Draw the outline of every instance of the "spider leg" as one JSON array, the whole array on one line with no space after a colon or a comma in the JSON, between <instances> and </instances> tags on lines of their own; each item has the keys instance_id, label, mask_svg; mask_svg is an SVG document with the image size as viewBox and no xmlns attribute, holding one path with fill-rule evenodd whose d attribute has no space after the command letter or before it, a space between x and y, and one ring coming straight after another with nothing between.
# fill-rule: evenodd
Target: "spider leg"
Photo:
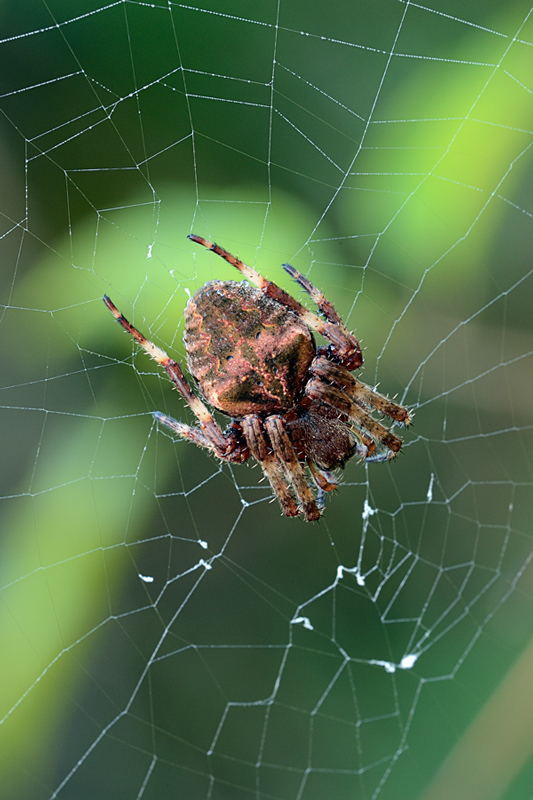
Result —
<instances>
[{"instance_id":1,"label":"spider leg","mask_svg":"<svg viewBox=\"0 0 533 800\"><path fill-rule=\"evenodd\" d=\"M280 503L283 512L286 516L293 517L298 515L299 511L298 507L288 488L287 484L284 478L283 471L276 457L267 444L259 418L252 415L244 416L241 422L244 435L250 452L259 463L274 492Z\"/></svg>"},{"instance_id":2,"label":"spider leg","mask_svg":"<svg viewBox=\"0 0 533 800\"><path fill-rule=\"evenodd\" d=\"M332 305L309 281L290 265L284 263L283 268L302 285L315 301L326 319L323 319L310 311L285 291L218 245L191 233L188 238L214 252L240 271L246 279L256 286L266 295L280 303L299 316L306 325L332 342L331 354L349 369L355 369L361 365L363 361L361 350L357 339L345 327Z\"/></svg>"},{"instance_id":3,"label":"spider leg","mask_svg":"<svg viewBox=\"0 0 533 800\"><path fill-rule=\"evenodd\" d=\"M156 420L167 427L182 438L188 439L196 444L209 450L216 454L216 450L213 444L203 432L200 428L192 427L178 421L171 417L166 415L161 412L156 411L153 415Z\"/></svg>"},{"instance_id":4,"label":"spider leg","mask_svg":"<svg viewBox=\"0 0 533 800\"><path fill-rule=\"evenodd\" d=\"M236 426L229 426L224 435L226 444L225 451L222 455L217 447L199 427L192 427L178 421L171 417L160 412L154 412L154 418L161 423L180 436L191 441L197 445L209 450L223 460L241 463L247 460L250 455L249 449L243 441L242 432L240 437Z\"/></svg>"},{"instance_id":5,"label":"spider leg","mask_svg":"<svg viewBox=\"0 0 533 800\"><path fill-rule=\"evenodd\" d=\"M363 358L359 343L356 337L348 331L333 305L320 290L315 287L310 281L290 264L283 264L284 270L307 292L318 307L320 311L327 321L327 324L322 321L323 329L312 328L333 342L329 352L333 357L348 369L352 370L362 366Z\"/></svg>"},{"instance_id":6,"label":"spider leg","mask_svg":"<svg viewBox=\"0 0 533 800\"><path fill-rule=\"evenodd\" d=\"M333 383L339 387L353 399L364 407L374 408L392 419L401 426L409 425L412 420L412 414L408 409L393 402L350 374L347 369L324 358L318 357L311 364L310 371L320 379Z\"/></svg>"},{"instance_id":7,"label":"spider leg","mask_svg":"<svg viewBox=\"0 0 533 800\"><path fill-rule=\"evenodd\" d=\"M285 428L282 417L278 415L267 416L264 424L270 439L274 452L281 463L300 503L305 517L309 520L314 521L320 519L320 513L303 468L297 458Z\"/></svg>"},{"instance_id":8,"label":"spider leg","mask_svg":"<svg viewBox=\"0 0 533 800\"><path fill-rule=\"evenodd\" d=\"M104 294L104 303L124 329L135 339L152 358L164 368L172 382L184 398L199 421L201 437L195 439L196 443L206 447L209 441L209 447L219 458L231 460L245 460L240 458L235 459L231 456L239 449L235 441L236 437L233 433L226 437L202 401L192 391L179 364L168 356L165 352L143 336L118 310L109 298ZM184 431L196 430L185 426L179 430L180 423L175 422L178 427L166 423L172 419L161 414L158 419L181 435L188 439L193 437ZM241 449L241 456L246 451Z\"/></svg>"},{"instance_id":9,"label":"spider leg","mask_svg":"<svg viewBox=\"0 0 533 800\"><path fill-rule=\"evenodd\" d=\"M317 377L310 380L306 388L306 394L312 399L326 403L346 415L356 427L356 433L366 447L369 438L366 434L383 445L386 449L384 453L374 453L375 446L369 449L365 459L374 461L392 458L398 453L402 445L402 440L394 435L383 425L375 420L344 392L324 383Z\"/></svg>"},{"instance_id":10,"label":"spider leg","mask_svg":"<svg viewBox=\"0 0 533 800\"><path fill-rule=\"evenodd\" d=\"M310 459L307 459L307 463L317 487L324 492L329 492L335 490L338 486L338 482L335 477L330 471L322 469L314 462Z\"/></svg>"}]
</instances>

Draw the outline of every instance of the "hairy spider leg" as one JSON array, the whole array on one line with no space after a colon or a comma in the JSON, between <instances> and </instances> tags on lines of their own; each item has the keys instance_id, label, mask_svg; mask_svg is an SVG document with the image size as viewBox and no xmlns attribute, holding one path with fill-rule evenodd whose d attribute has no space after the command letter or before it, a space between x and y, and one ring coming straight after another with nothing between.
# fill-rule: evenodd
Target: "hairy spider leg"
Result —
<instances>
[{"instance_id":1,"label":"hairy spider leg","mask_svg":"<svg viewBox=\"0 0 533 800\"><path fill-rule=\"evenodd\" d=\"M359 343L356 337L348 331L333 305L320 290L315 287L305 276L289 264L284 263L283 268L310 296L326 319L337 329L337 336L336 340L324 332L323 334L332 341L335 349L332 354L349 370L356 369L362 365L363 359Z\"/></svg>"},{"instance_id":2,"label":"hairy spider leg","mask_svg":"<svg viewBox=\"0 0 533 800\"><path fill-rule=\"evenodd\" d=\"M186 438L216 454L216 448L200 428L192 427L178 421L162 412L157 411L152 413L156 420L164 425L183 438Z\"/></svg>"},{"instance_id":3,"label":"hairy spider leg","mask_svg":"<svg viewBox=\"0 0 533 800\"><path fill-rule=\"evenodd\" d=\"M324 492L329 492L338 488L338 482L334 475L330 471L320 468L312 459L308 458L307 463L317 487Z\"/></svg>"},{"instance_id":4,"label":"hairy spider leg","mask_svg":"<svg viewBox=\"0 0 533 800\"><path fill-rule=\"evenodd\" d=\"M228 427L224 435L226 446L225 454L221 454L216 446L199 427L192 427L174 419L174 418L157 411L152 413L156 420L163 424L181 437L187 439L197 445L209 450L215 455L223 460L241 463L247 460L250 456L250 452L247 446L243 441L242 432L234 423Z\"/></svg>"},{"instance_id":5,"label":"hairy spider leg","mask_svg":"<svg viewBox=\"0 0 533 800\"><path fill-rule=\"evenodd\" d=\"M250 452L260 465L265 476L270 483L285 515L291 517L297 516L300 511L284 479L283 471L276 456L267 443L264 434L260 419L253 415L246 415L241 421L243 432Z\"/></svg>"},{"instance_id":6,"label":"hairy spider leg","mask_svg":"<svg viewBox=\"0 0 533 800\"><path fill-rule=\"evenodd\" d=\"M363 359L358 340L345 327L331 303L325 299L324 295L293 267L287 264L283 265L284 269L306 290L315 301L326 318L325 320L310 311L285 291L218 245L194 234L189 234L187 238L214 252L240 271L242 275L255 285L266 295L277 301L299 316L306 325L328 339L333 345L332 356L349 369L355 369L362 365Z\"/></svg>"},{"instance_id":7,"label":"hairy spider leg","mask_svg":"<svg viewBox=\"0 0 533 800\"><path fill-rule=\"evenodd\" d=\"M304 470L297 458L285 428L282 417L278 415L273 415L266 418L264 423L274 451L292 486L305 516L308 520L315 521L320 518L320 512L309 484L306 479Z\"/></svg>"},{"instance_id":8,"label":"hairy spider leg","mask_svg":"<svg viewBox=\"0 0 533 800\"><path fill-rule=\"evenodd\" d=\"M312 399L323 402L337 409L346 415L358 429L356 433L362 440L366 444L364 439L366 432L375 440L381 443L387 450L383 453L374 453L375 447L369 449L367 460L385 460L394 457L401 449L402 441L388 430L385 426L375 420L347 395L342 391L326 384L318 378L313 378L306 387L306 394Z\"/></svg>"},{"instance_id":9,"label":"hairy spider leg","mask_svg":"<svg viewBox=\"0 0 533 800\"><path fill-rule=\"evenodd\" d=\"M310 371L319 378L335 384L353 399L357 403L365 407L373 408L391 418L400 426L407 426L411 424L413 414L407 409L392 401L353 376L343 367L323 358L318 357L314 359L310 367Z\"/></svg>"},{"instance_id":10,"label":"hairy spider leg","mask_svg":"<svg viewBox=\"0 0 533 800\"><path fill-rule=\"evenodd\" d=\"M138 342L148 355L164 368L172 382L184 398L199 421L200 429L195 429L178 422L157 411L154 417L184 438L192 439L197 444L212 450L220 458L231 460L242 461L246 459L246 449L244 445L238 441L237 431L230 429L230 435L226 437L204 404L192 391L179 364L137 330L119 311L106 294L103 298L105 304L122 327Z\"/></svg>"}]
</instances>

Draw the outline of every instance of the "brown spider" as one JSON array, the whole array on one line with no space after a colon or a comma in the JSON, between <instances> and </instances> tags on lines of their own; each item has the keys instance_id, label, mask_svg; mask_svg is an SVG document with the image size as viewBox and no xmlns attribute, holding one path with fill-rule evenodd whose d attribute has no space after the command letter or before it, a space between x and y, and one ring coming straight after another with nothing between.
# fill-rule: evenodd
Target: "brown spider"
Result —
<instances>
[{"instance_id":1,"label":"brown spider","mask_svg":"<svg viewBox=\"0 0 533 800\"><path fill-rule=\"evenodd\" d=\"M411 423L411 413L355 378L350 372L362 366L363 358L357 339L346 328L330 302L301 274L287 263L282 267L312 297L323 317L317 316L272 282L217 245L192 233L188 238L208 248L238 269L248 282L211 281L202 286L186 305L184 338L188 368L203 398L213 407L232 419L224 433L202 401L191 389L179 364L146 338L127 321L106 295L102 298L114 317L164 369L199 421L199 427L191 427L156 411L155 418L180 436L210 450L223 461L244 462L252 455L259 463L287 517L302 514L309 520L319 520L324 494L336 488L337 482L331 471L343 465L356 454L369 461L380 461L396 457L403 442L370 414L374 409L403 426ZM318 332L332 344L316 347L312 331ZM317 490L316 498L304 469L306 462Z\"/></svg>"}]
</instances>

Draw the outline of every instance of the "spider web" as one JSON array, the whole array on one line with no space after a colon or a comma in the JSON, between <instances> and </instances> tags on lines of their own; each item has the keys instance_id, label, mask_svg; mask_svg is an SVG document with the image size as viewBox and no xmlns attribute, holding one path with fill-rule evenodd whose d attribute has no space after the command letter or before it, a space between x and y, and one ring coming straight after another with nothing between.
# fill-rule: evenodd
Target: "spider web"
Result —
<instances>
[{"instance_id":1,"label":"spider web","mask_svg":"<svg viewBox=\"0 0 533 800\"><path fill-rule=\"evenodd\" d=\"M533 19L528 3L382 0L371 2L169 2L41 2L4 4L2 11L2 272L2 610L1 777L4 798L153 798L291 800L374 798L531 798L531 585L532 208L531 198ZM190 414L167 380L116 325L100 300L105 291L137 328L182 359L182 312L188 297L209 278L236 279L229 266L186 240L190 231L219 242L310 305L279 267L289 261L321 288L365 347L364 380L416 411L400 457L390 464L350 463L319 524L283 518L257 468L226 465L155 426L154 409L191 422Z\"/></svg>"}]
</instances>

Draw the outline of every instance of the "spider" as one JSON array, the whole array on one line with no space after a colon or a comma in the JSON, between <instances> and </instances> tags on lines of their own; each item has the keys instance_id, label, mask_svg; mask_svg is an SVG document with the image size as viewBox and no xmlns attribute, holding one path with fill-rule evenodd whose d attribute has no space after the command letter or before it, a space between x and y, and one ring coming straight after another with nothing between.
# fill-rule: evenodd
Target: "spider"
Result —
<instances>
[{"instance_id":1,"label":"spider","mask_svg":"<svg viewBox=\"0 0 533 800\"><path fill-rule=\"evenodd\" d=\"M214 453L221 461L244 462L252 455L259 463L287 517L302 515L308 520L318 520L322 512L324 493L332 491L339 484L334 473L356 454L367 461L383 461L397 456L403 441L371 415L374 410L402 426L411 424L411 413L351 375L364 361L358 340L348 331L330 301L289 263L282 267L310 295L322 316L313 313L282 289L221 247L192 233L188 238L221 256L244 276L245 282L215 280L205 283L189 301L184 311L185 325L184 339L188 370L195 380L198 394L193 393L180 365L131 325L106 295L103 301L120 324L166 372L199 421L194 428L157 411L153 417L177 434ZM232 420L223 432L202 399ZM331 343L316 347L313 332L318 333Z\"/></svg>"}]
</instances>

